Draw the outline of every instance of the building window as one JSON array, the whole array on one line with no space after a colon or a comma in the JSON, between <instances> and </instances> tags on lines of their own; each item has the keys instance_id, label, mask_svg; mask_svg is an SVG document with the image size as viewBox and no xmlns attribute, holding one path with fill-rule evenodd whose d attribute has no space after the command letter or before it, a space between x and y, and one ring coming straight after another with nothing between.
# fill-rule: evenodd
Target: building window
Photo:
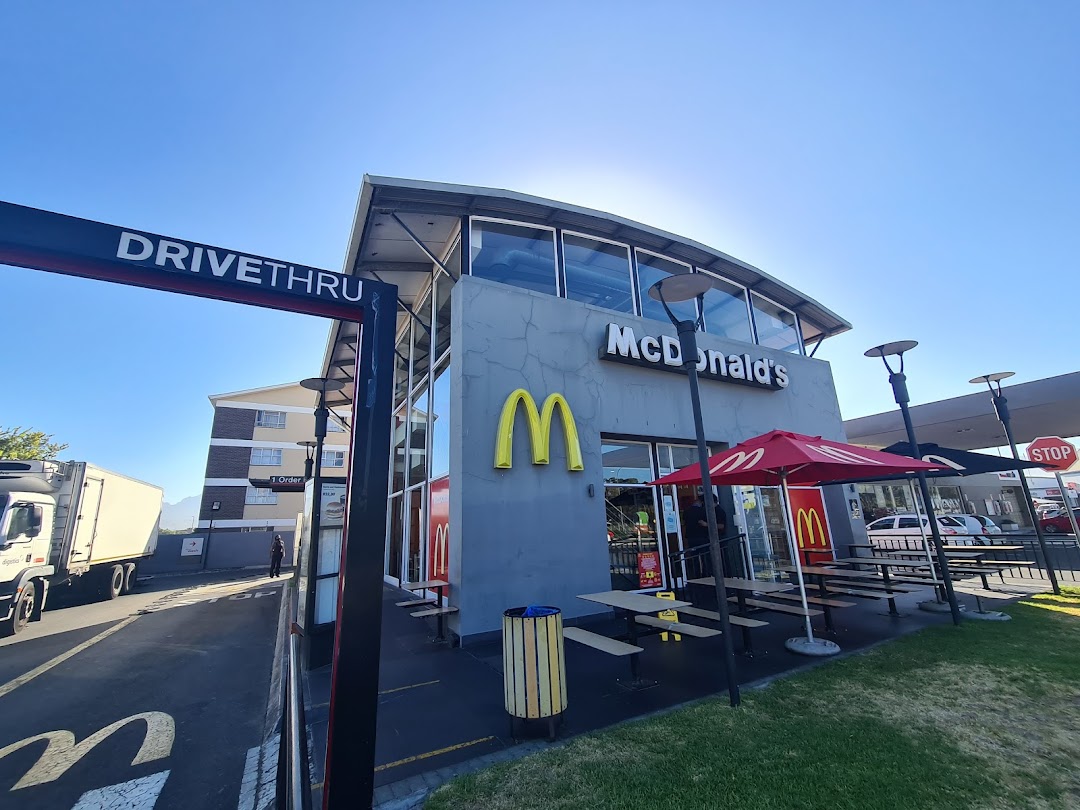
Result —
<instances>
[{"instance_id":1,"label":"building window","mask_svg":"<svg viewBox=\"0 0 1080 810\"><path fill-rule=\"evenodd\" d=\"M267 488L261 488L248 486L246 492L245 504L250 505L276 505L278 502L277 493Z\"/></svg>"},{"instance_id":2,"label":"building window","mask_svg":"<svg viewBox=\"0 0 1080 810\"><path fill-rule=\"evenodd\" d=\"M566 298L616 311L634 313L629 247L574 234L563 234Z\"/></svg>"},{"instance_id":3,"label":"building window","mask_svg":"<svg viewBox=\"0 0 1080 810\"><path fill-rule=\"evenodd\" d=\"M434 284L435 290L433 323L435 347L434 360L438 361L450 347L451 307L450 295L455 282L439 271L435 275ZM447 259L445 263L451 272L460 273L460 260L461 246L459 240Z\"/></svg>"},{"instance_id":4,"label":"building window","mask_svg":"<svg viewBox=\"0 0 1080 810\"><path fill-rule=\"evenodd\" d=\"M275 411L258 410L256 414L255 426L258 427L282 429L286 428L286 416L285 412Z\"/></svg>"},{"instance_id":5,"label":"building window","mask_svg":"<svg viewBox=\"0 0 1080 810\"><path fill-rule=\"evenodd\" d=\"M425 379L429 369L429 359L431 348L431 301L429 293L418 301L414 309L415 317L410 314L410 319L414 321L412 331L413 342L412 349L412 375L410 388L414 388Z\"/></svg>"},{"instance_id":6,"label":"building window","mask_svg":"<svg viewBox=\"0 0 1080 810\"><path fill-rule=\"evenodd\" d=\"M473 219L472 223L471 240L471 274L477 277L553 295L557 295L554 231L550 229Z\"/></svg>"},{"instance_id":7,"label":"building window","mask_svg":"<svg viewBox=\"0 0 1080 810\"><path fill-rule=\"evenodd\" d=\"M427 432L428 394L426 386L418 392L410 410L409 447L408 481L407 486L411 486L424 482L427 477Z\"/></svg>"},{"instance_id":8,"label":"building window","mask_svg":"<svg viewBox=\"0 0 1080 810\"><path fill-rule=\"evenodd\" d=\"M332 418L328 418L327 423L327 429L328 433L345 433L346 429L340 425Z\"/></svg>"},{"instance_id":9,"label":"building window","mask_svg":"<svg viewBox=\"0 0 1080 810\"><path fill-rule=\"evenodd\" d=\"M432 389L431 407L430 479L439 478L449 473L450 417L450 385L449 362L445 362L435 373Z\"/></svg>"},{"instance_id":10,"label":"building window","mask_svg":"<svg viewBox=\"0 0 1080 810\"><path fill-rule=\"evenodd\" d=\"M801 353L801 347L794 313L752 292L751 297L757 334L757 342L763 346L788 352Z\"/></svg>"},{"instance_id":11,"label":"building window","mask_svg":"<svg viewBox=\"0 0 1080 810\"><path fill-rule=\"evenodd\" d=\"M335 467L339 468L344 467L345 451L325 450L324 449L321 462L323 467Z\"/></svg>"},{"instance_id":12,"label":"building window","mask_svg":"<svg viewBox=\"0 0 1080 810\"><path fill-rule=\"evenodd\" d=\"M394 370L395 377L394 398L395 407L405 399L409 389L410 376L411 318L405 325L395 347Z\"/></svg>"},{"instance_id":13,"label":"building window","mask_svg":"<svg viewBox=\"0 0 1080 810\"><path fill-rule=\"evenodd\" d=\"M649 297L648 292L652 285L668 276L692 272L690 266L654 255L637 249L638 283L642 317L669 323L669 318L660 302ZM697 309L695 301L687 301L668 304L671 310L678 320L697 320Z\"/></svg>"},{"instance_id":14,"label":"building window","mask_svg":"<svg viewBox=\"0 0 1080 810\"><path fill-rule=\"evenodd\" d=\"M250 464L253 466L281 466L282 460L282 450L279 448L252 448Z\"/></svg>"},{"instance_id":15,"label":"building window","mask_svg":"<svg viewBox=\"0 0 1080 810\"><path fill-rule=\"evenodd\" d=\"M705 293L702 299L702 313L706 332L712 334L746 343L753 343L753 335L750 323L745 291L741 287L707 273L712 279L713 287Z\"/></svg>"}]
</instances>

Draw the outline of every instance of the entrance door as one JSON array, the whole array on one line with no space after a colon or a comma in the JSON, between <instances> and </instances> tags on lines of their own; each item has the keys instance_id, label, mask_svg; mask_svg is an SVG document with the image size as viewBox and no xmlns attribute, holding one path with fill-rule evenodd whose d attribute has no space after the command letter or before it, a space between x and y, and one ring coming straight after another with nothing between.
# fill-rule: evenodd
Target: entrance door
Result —
<instances>
[{"instance_id":1,"label":"entrance door","mask_svg":"<svg viewBox=\"0 0 1080 810\"><path fill-rule=\"evenodd\" d=\"M740 516L746 538L745 543L746 553L749 560L753 578L765 581L778 581L786 578L785 573L778 568L791 563L783 513L778 491L775 487L760 487L743 486L735 488L737 510Z\"/></svg>"},{"instance_id":2,"label":"entrance door","mask_svg":"<svg viewBox=\"0 0 1080 810\"><path fill-rule=\"evenodd\" d=\"M604 491L611 586L615 590L655 590L664 587L667 580L667 562L662 542L664 518L657 519L661 513L657 499L658 488L648 484L657 477L652 456L652 446L646 443L605 441L602 446L605 481Z\"/></svg>"}]
</instances>

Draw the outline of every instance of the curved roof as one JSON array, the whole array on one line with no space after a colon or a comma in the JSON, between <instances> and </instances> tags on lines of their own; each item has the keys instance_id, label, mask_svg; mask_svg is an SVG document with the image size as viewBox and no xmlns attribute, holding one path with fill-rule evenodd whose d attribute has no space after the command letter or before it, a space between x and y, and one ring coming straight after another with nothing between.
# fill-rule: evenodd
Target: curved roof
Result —
<instances>
[{"instance_id":1,"label":"curved roof","mask_svg":"<svg viewBox=\"0 0 1080 810\"><path fill-rule=\"evenodd\" d=\"M852 324L815 300L761 270L702 243L612 214L508 190L425 181L364 175L342 272L376 279L397 285L402 305L411 308L430 277L434 258L444 256L460 227L462 216L483 216L575 230L629 244L715 272L798 313L807 340L823 339L849 330ZM324 366L343 368L352 360L348 348L336 344L350 341L355 331L339 321L331 333Z\"/></svg>"}]
</instances>

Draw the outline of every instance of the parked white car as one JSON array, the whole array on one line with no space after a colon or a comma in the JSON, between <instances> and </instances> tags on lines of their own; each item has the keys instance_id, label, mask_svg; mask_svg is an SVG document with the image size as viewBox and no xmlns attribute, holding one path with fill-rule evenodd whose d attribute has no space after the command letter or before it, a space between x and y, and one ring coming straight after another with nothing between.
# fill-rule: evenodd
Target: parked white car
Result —
<instances>
[{"instance_id":1,"label":"parked white car","mask_svg":"<svg viewBox=\"0 0 1080 810\"><path fill-rule=\"evenodd\" d=\"M977 516L969 514L950 514L942 517L948 517L960 523L963 527L959 534L970 536L958 538L955 542L962 544L975 544L979 542L979 537L987 536L990 532L979 519Z\"/></svg>"},{"instance_id":2,"label":"parked white car","mask_svg":"<svg viewBox=\"0 0 1080 810\"><path fill-rule=\"evenodd\" d=\"M913 514L902 514L880 518L868 524L867 531L870 538L903 535L920 536L919 517ZM966 524L952 516L937 515L939 531L942 535L953 535L966 533ZM922 523L929 533L929 520L922 515Z\"/></svg>"},{"instance_id":3,"label":"parked white car","mask_svg":"<svg viewBox=\"0 0 1080 810\"><path fill-rule=\"evenodd\" d=\"M982 525L988 535L998 535L1003 534L1003 529L989 517L984 515L973 515Z\"/></svg>"}]
</instances>

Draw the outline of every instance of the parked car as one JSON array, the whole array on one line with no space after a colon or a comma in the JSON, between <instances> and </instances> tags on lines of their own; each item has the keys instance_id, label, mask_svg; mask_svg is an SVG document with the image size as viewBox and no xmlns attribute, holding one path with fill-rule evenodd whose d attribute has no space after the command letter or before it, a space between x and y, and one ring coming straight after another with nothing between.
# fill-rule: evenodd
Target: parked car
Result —
<instances>
[{"instance_id":1,"label":"parked car","mask_svg":"<svg viewBox=\"0 0 1080 810\"><path fill-rule=\"evenodd\" d=\"M974 544L978 537L986 536L990 534L989 530L983 524L976 515L966 514L951 514L945 515L963 525L963 529L960 534L969 536L960 538L955 542L970 544Z\"/></svg>"},{"instance_id":2,"label":"parked car","mask_svg":"<svg viewBox=\"0 0 1080 810\"><path fill-rule=\"evenodd\" d=\"M1048 534L1057 533L1064 533L1069 534L1073 531L1071 523L1067 513L1063 512L1053 517L1044 518L1040 520L1040 525L1043 531ZM1080 520L1080 508L1074 508L1073 512L1079 522Z\"/></svg>"},{"instance_id":3,"label":"parked car","mask_svg":"<svg viewBox=\"0 0 1080 810\"><path fill-rule=\"evenodd\" d=\"M1003 533L1003 529L989 517L985 515L972 515L983 527L988 535L999 535Z\"/></svg>"},{"instance_id":4,"label":"parked car","mask_svg":"<svg viewBox=\"0 0 1080 810\"><path fill-rule=\"evenodd\" d=\"M880 518L870 523L867 527L868 534L871 538L901 535L920 535L919 518L913 514L902 514ZM937 519L940 533L944 535L954 535L967 532L965 524L951 516L939 515ZM923 515L922 524L929 530L929 520Z\"/></svg>"}]
</instances>

